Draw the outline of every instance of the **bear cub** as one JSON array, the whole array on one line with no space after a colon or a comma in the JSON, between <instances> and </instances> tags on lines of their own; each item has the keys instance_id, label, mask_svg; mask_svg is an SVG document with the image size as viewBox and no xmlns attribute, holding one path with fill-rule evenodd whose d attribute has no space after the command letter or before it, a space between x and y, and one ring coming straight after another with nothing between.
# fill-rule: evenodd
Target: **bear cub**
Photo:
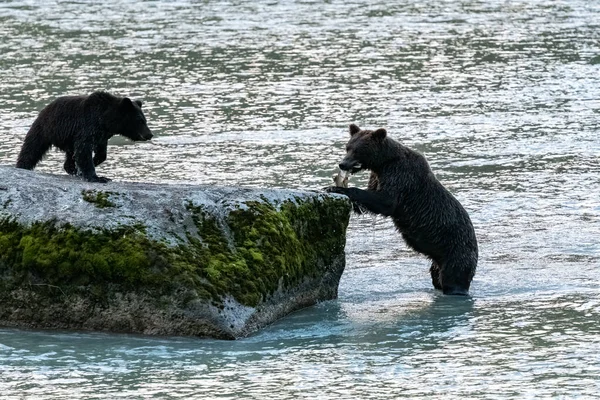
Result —
<instances>
[{"instance_id":1,"label":"bear cub","mask_svg":"<svg viewBox=\"0 0 600 400\"><path fill-rule=\"evenodd\" d=\"M467 295L475 272L478 260L478 246L474 229L468 214L459 202L435 177L423 155L406 147L387 136L386 129L362 130L353 123L350 127L350 139L346 146L346 155L339 165L339 169L353 173L363 170L370 170L371 174L367 190L333 186L325 190L347 195L355 205L355 209L365 209L373 213L391 217L396 227L409 247L427 256L432 262L430 269L433 286L449 295Z\"/></svg>"},{"instance_id":2,"label":"bear cub","mask_svg":"<svg viewBox=\"0 0 600 400\"><path fill-rule=\"evenodd\" d=\"M80 174L85 181L107 183L110 179L96 175L95 167L102 163L107 157L107 140L114 135L119 134L135 141L146 141L152 139L152 134L147 125L146 119L141 109L142 102L115 96L107 92L97 91L88 96L69 96L59 97L41 111L26 135L15 167L33 170L52 145L67 153L63 168L70 175Z\"/></svg>"}]
</instances>

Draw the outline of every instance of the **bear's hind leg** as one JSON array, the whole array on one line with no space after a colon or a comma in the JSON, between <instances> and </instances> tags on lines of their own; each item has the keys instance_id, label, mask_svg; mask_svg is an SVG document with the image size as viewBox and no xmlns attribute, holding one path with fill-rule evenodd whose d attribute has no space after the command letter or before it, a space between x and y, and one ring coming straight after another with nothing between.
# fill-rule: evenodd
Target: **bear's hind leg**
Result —
<instances>
[{"instance_id":1,"label":"bear's hind leg","mask_svg":"<svg viewBox=\"0 0 600 400\"><path fill-rule=\"evenodd\" d=\"M461 295L465 296L468 295L472 275L468 272L468 268L465 266L452 261L447 261L440 267L440 275L439 275L443 293L446 295Z\"/></svg>"},{"instance_id":2,"label":"bear's hind leg","mask_svg":"<svg viewBox=\"0 0 600 400\"><path fill-rule=\"evenodd\" d=\"M433 261L430 270L431 277L434 288L438 290L442 290L442 286L440 282L440 269L438 265L435 261Z\"/></svg>"},{"instance_id":3,"label":"bear's hind leg","mask_svg":"<svg viewBox=\"0 0 600 400\"><path fill-rule=\"evenodd\" d=\"M41 126L35 122L34 123L26 135L16 163L16 167L19 168L33 170L37 164L43 157L52 145L52 143L45 138Z\"/></svg>"}]
</instances>

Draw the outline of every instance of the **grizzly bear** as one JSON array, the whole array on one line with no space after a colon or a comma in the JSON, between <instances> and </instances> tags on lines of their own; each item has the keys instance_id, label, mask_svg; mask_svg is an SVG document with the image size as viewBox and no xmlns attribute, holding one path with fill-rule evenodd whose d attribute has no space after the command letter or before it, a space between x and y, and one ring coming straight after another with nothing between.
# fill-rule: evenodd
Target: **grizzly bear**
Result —
<instances>
[{"instance_id":1,"label":"grizzly bear","mask_svg":"<svg viewBox=\"0 0 600 400\"><path fill-rule=\"evenodd\" d=\"M67 153L63 168L70 175L81 174L84 180L91 182L108 182L110 179L96 175L95 167L102 163L107 158L107 143L109 138L116 134L122 135L134 141L146 141L152 139L152 134L147 125L146 119L141 109L142 102L115 96L107 92L97 91L88 96L66 96L57 98L41 111L26 135L16 164L16 168L33 169L52 145Z\"/></svg>"},{"instance_id":2,"label":"grizzly bear","mask_svg":"<svg viewBox=\"0 0 600 400\"><path fill-rule=\"evenodd\" d=\"M334 186L325 189L329 192L341 193L349 197L357 209L364 209L373 213L391 217L396 227L409 247L426 256L432 261L430 270L433 286L449 295L467 295L475 272L478 260L478 247L475 232L468 214L456 198L437 180L423 155L402 145L388 136L385 129L363 130L353 123L350 127L350 139L346 146L346 155L339 165L340 170L356 173L361 170L370 170L371 174L367 190Z\"/></svg>"}]
</instances>

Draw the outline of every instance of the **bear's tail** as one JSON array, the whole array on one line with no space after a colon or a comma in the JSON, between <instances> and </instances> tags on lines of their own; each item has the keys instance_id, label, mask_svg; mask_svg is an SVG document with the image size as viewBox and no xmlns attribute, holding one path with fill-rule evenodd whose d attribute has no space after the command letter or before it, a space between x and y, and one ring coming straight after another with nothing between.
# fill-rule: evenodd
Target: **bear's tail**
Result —
<instances>
[{"instance_id":1,"label":"bear's tail","mask_svg":"<svg viewBox=\"0 0 600 400\"><path fill-rule=\"evenodd\" d=\"M47 140L40 125L35 122L34 123L28 132L26 136L17 160L16 167L19 168L32 170L43 157L51 146L51 142Z\"/></svg>"}]
</instances>

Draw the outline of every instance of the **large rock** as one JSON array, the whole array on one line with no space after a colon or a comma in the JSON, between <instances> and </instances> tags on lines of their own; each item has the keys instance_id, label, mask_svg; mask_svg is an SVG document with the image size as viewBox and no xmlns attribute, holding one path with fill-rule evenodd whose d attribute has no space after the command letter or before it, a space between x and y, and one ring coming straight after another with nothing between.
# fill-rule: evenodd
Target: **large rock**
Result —
<instances>
[{"instance_id":1,"label":"large rock","mask_svg":"<svg viewBox=\"0 0 600 400\"><path fill-rule=\"evenodd\" d=\"M301 191L114 182L107 184L87 183L73 177L52 175L0 166L0 325L37 328L97 330L168 335L191 335L231 339L245 336L291 312L337 296L338 282L345 266L344 245L350 209L349 201L343 196Z\"/></svg>"}]
</instances>

